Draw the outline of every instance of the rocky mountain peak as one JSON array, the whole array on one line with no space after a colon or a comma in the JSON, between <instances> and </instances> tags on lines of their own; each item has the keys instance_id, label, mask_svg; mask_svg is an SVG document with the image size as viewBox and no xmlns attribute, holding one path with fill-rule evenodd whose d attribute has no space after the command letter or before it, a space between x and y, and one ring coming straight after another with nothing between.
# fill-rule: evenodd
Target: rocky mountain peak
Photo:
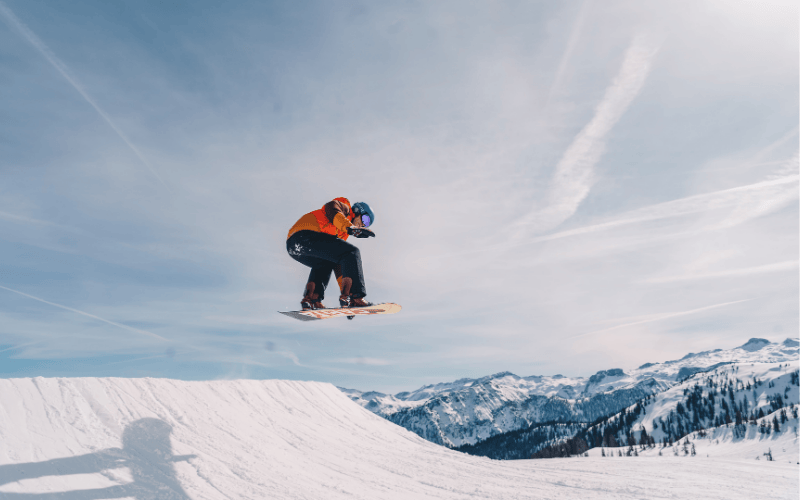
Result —
<instances>
[{"instance_id":1,"label":"rocky mountain peak","mask_svg":"<svg viewBox=\"0 0 800 500\"><path fill-rule=\"evenodd\" d=\"M748 342L741 346L739 348L749 352L754 352L759 350L769 345L770 343L768 340L760 338L751 338Z\"/></svg>"},{"instance_id":2,"label":"rocky mountain peak","mask_svg":"<svg viewBox=\"0 0 800 500\"><path fill-rule=\"evenodd\" d=\"M589 378L589 384L596 384L600 382L607 377L622 377L626 376L623 370L619 368L604 370L599 371L594 375Z\"/></svg>"}]
</instances>

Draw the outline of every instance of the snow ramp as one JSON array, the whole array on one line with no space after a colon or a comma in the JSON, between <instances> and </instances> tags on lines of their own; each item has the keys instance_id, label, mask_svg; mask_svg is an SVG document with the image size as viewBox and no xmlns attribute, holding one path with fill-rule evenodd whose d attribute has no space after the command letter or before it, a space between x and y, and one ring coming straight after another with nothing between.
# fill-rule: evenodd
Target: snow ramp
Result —
<instances>
[{"instance_id":1,"label":"snow ramp","mask_svg":"<svg viewBox=\"0 0 800 500\"><path fill-rule=\"evenodd\" d=\"M703 498L707 499L798 498L797 465L760 461L655 458L586 458L508 461L504 462L466 455L431 443L363 409L329 383L243 380L194 382L159 379L82 378L35 378L31 379L0 379L0 500L47 499L83 500L113 498L152 499L497 499Z\"/></svg>"}]
</instances>

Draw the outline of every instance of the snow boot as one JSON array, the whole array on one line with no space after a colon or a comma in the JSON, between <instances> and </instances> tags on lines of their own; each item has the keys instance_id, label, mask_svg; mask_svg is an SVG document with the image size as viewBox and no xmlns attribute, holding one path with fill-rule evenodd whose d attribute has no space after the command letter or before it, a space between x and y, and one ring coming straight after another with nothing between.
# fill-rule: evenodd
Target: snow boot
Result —
<instances>
[{"instance_id":1,"label":"snow boot","mask_svg":"<svg viewBox=\"0 0 800 500\"><path fill-rule=\"evenodd\" d=\"M375 304L366 301L361 297L355 297L349 293L352 286L352 278L343 278L342 281L341 290L342 294L339 299L340 305L342 308L359 307L367 307Z\"/></svg>"},{"instance_id":2,"label":"snow boot","mask_svg":"<svg viewBox=\"0 0 800 500\"><path fill-rule=\"evenodd\" d=\"M324 309L325 307L322 303L320 298L318 294L314 293L315 287L315 282L309 282L306 286L306 291L301 303L302 310Z\"/></svg>"},{"instance_id":3,"label":"snow boot","mask_svg":"<svg viewBox=\"0 0 800 500\"><path fill-rule=\"evenodd\" d=\"M362 298L356 298L350 295L340 297L339 301L342 308L361 307L366 307L374 305L373 303L366 301Z\"/></svg>"}]
</instances>

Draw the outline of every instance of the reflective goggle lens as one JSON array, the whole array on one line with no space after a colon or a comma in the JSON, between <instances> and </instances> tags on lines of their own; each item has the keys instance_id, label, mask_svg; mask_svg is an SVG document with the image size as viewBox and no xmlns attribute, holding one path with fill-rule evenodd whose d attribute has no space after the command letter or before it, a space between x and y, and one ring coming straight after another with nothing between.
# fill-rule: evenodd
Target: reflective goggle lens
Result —
<instances>
[{"instance_id":1,"label":"reflective goggle lens","mask_svg":"<svg viewBox=\"0 0 800 500\"><path fill-rule=\"evenodd\" d=\"M371 223L371 220L369 216L370 215L364 214L362 216L361 214L361 219L365 227L369 227Z\"/></svg>"}]
</instances>

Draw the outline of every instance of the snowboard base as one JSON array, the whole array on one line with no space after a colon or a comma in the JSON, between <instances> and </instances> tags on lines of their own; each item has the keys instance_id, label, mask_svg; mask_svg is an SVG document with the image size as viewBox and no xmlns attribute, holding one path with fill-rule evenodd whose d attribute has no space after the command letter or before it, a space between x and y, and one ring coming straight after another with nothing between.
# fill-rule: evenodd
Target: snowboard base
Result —
<instances>
[{"instance_id":1,"label":"snowboard base","mask_svg":"<svg viewBox=\"0 0 800 500\"><path fill-rule=\"evenodd\" d=\"M345 316L352 320L356 316L365 316L381 314L393 314L401 311L401 306L393 303L383 303L365 307L339 308L329 308L312 310L290 311L277 311L283 314L302 321L312 321Z\"/></svg>"}]
</instances>

